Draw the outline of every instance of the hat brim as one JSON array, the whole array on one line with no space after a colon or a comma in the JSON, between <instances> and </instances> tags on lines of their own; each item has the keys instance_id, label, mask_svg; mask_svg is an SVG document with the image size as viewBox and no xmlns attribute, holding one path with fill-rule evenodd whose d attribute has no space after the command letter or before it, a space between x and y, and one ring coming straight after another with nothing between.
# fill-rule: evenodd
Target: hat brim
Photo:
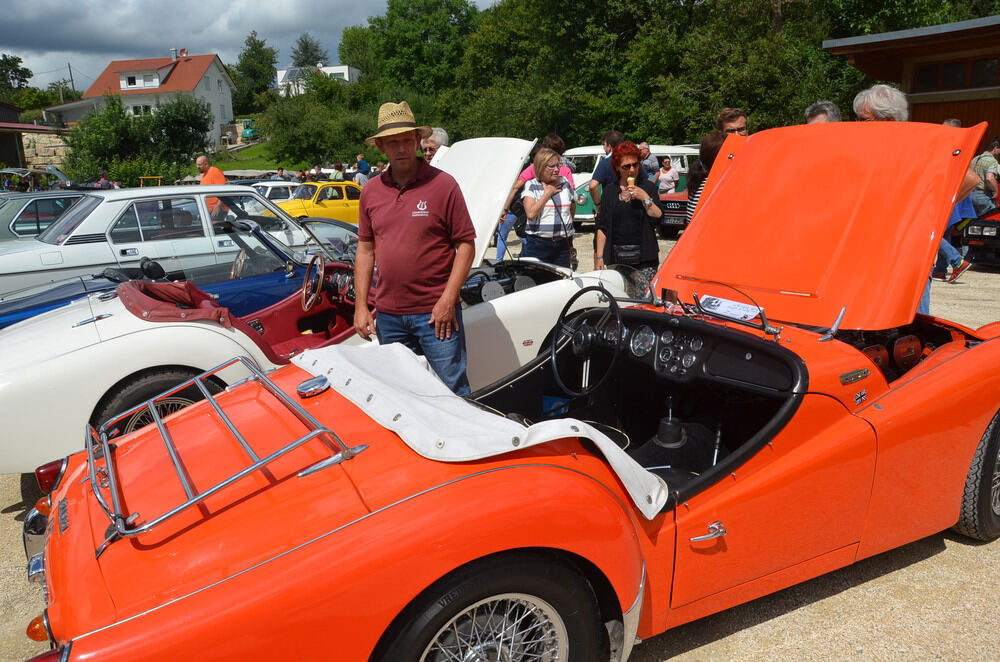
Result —
<instances>
[{"instance_id":1,"label":"hat brim","mask_svg":"<svg viewBox=\"0 0 1000 662\"><path fill-rule=\"evenodd\" d=\"M420 134L421 138L427 139L431 134L433 130L428 126L418 126L416 127L397 127L389 129L385 129L366 139L365 144L371 147L375 146L375 142L377 138L383 138L388 136L415 130Z\"/></svg>"}]
</instances>

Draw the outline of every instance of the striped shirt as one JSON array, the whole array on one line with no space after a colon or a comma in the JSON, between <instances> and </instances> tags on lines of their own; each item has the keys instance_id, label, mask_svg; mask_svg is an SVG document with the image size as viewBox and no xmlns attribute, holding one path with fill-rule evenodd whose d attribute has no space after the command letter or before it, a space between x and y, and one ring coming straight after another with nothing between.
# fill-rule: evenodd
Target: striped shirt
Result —
<instances>
[{"instance_id":1,"label":"striped shirt","mask_svg":"<svg viewBox=\"0 0 1000 662\"><path fill-rule=\"evenodd\" d=\"M534 219L528 219L525 230L528 235L542 238L551 239L569 238L573 236L573 218L571 212L571 207L574 202L574 192L565 178L561 178L562 187L558 193L547 200L541 213ZM522 193L522 198L531 197L536 200L540 200L544 196L545 185L536 178L527 182Z\"/></svg>"}]
</instances>

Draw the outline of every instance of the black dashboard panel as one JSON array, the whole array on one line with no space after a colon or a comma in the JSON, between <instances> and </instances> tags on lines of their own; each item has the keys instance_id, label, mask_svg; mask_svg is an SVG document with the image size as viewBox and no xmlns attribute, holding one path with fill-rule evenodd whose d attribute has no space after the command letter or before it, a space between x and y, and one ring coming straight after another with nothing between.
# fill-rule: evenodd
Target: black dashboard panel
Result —
<instances>
[{"instance_id":1,"label":"black dashboard panel","mask_svg":"<svg viewBox=\"0 0 1000 662\"><path fill-rule=\"evenodd\" d=\"M624 346L628 359L650 365L657 375L676 381L704 379L774 391L798 391L804 389L806 378L805 366L799 357L772 341L766 341L741 331L694 319L649 311L625 310L622 315L626 329Z\"/></svg>"}]
</instances>

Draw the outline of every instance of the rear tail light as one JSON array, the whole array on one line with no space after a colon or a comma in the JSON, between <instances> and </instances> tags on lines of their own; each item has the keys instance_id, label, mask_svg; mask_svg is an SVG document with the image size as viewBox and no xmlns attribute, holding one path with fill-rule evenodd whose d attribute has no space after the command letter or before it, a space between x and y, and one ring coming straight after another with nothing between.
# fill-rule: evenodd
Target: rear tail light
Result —
<instances>
[{"instance_id":1,"label":"rear tail light","mask_svg":"<svg viewBox=\"0 0 1000 662\"><path fill-rule=\"evenodd\" d=\"M45 494L49 494L58 486L67 465L67 458L47 463L35 469L35 473L36 479L41 490Z\"/></svg>"}]
</instances>

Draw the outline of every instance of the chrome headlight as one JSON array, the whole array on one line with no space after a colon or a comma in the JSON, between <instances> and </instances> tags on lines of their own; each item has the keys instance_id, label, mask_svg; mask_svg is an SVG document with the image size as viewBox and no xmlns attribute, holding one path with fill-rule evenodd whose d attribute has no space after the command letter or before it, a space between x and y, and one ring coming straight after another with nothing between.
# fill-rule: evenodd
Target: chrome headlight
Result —
<instances>
[{"instance_id":1,"label":"chrome headlight","mask_svg":"<svg viewBox=\"0 0 1000 662\"><path fill-rule=\"evenodd\" d=\"M982 227L982 234L985 236L997 236L997 227L995 226Z\"/></svg>"},{"instance_id":2,"label":"chrome headlight","mask_svg":"<svg viewBox=\"0 0 1000 662\"><path fill-rule=\"evenodd\" d=\"M982 226L975 225L971 225L967 227L967 235L983 235L983 230Z\"/></svg>"},{"instance_id":3,"label":"chrome headlight","mask_svg":"<svg viewBox=\"0 0 1000 662\"><path fill-rule=\"evenodd\" d=\"M576 204L582 206L586 204L589 198L588 194L584 192L579 192L576 197Z\"/></svg>"}]
</instances>

